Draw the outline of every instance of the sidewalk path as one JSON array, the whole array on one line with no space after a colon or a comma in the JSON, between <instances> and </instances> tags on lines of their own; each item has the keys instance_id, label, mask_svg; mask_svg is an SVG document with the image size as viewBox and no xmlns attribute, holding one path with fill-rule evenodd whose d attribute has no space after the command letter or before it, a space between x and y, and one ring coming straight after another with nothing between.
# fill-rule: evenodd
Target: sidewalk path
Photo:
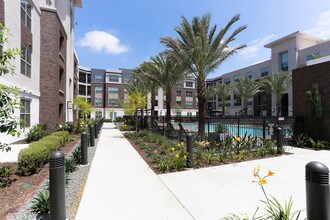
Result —
<instances>
[{"instance_id":1,"label":"sidewalk path","mask_svg":"<svg viewBox=\"0 0 330 220\"><path fill-rule=\"evenodd\" d=\"M92 220L90 219L105 220L109 219L118 220L141 219L145 220L150 219L156 220L167 219L178 219L182 220L189 219L193 219L187 211L173 195L154 172L149 167L140 156L123 136L119 130L115 129L113 124L109 123L104 123L98 144L80 205L76 217L77 220Z\"/></svg>"},{"instance_id":2,"label":"sidewalk path","mask_svg":"<svg viewBox=\"0 0 330 220\"><path fill-rule=\"evenodd\" d=\"M101 136L76 219L81 220L89 219L142 220L157 220L161 219L180 220L188 219L205 220L218 220L230 213L238 213L248 214L251 219L255 210L259 206L259 214L262 214L264 205L259 201L265 199L262 192L257 183L253 183L252 170L260 165L262 171L266 175L269 169L275 172L275 176L267 178L268 184L264 185L267 194L275 196L282 204L292 196L294 204L292 210L305 209L306 205L305 192L305 165L311 161L319 161L330 167L330 151L316 151L294 148L287 149L293 154L283 156L220 166L159 175L154 173L117 129L113 129L113 124L104 124ZM303 211L300 219L304 219L307 211Z\"/></svg>"}]
</instances>

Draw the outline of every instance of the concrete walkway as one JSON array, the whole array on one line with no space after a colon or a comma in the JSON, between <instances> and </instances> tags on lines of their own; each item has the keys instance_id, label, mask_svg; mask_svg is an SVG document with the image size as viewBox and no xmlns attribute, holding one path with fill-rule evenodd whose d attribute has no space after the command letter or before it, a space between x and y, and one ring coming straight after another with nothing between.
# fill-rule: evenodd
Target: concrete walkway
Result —
<instances>
[{"instance_id":1,"label":"concrete walkway","mask_svg":"<svg viewBox=\"0 0 330 220\"><path fill-rule=\"evenodd\" d=\"M252 169L260 165L262 171L266 175L269 169L275 172L275 176L267 179L268 183L265 187L267 193L276 197L282 204L292 196L294 203L293 210L305 209L305 165L311 161L319 161L330 167L330 151L314 151L292 148L287 150L293 154L278 157L251 161L214 167L160 175L155 174L123 136L119 130L115 129L113 124L105 123L103 127L94 159L76 218L80 220L99 219L151 220L166 219L181 220L185 219L214 220L224 217L230 213L247 213L251 218L258 205L261 209L258 213L262 214L264 205L259 201L265 199L258 184L252 182L253 178ZM304 219L307 212L303 211L300 219Z\"/></svg>"}]
</instances>

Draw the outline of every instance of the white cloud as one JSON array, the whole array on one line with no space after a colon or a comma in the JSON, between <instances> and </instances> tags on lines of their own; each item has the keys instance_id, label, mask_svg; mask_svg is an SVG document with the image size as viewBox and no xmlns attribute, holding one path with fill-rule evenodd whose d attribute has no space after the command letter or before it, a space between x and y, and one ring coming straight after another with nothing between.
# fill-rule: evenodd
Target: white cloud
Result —
<instances>
[{"instance_id":1,"label":"white cloud","mask_svg":"<svg viewBox=\"0 0 330 220\"><path fill-rule=\"evenodd\" d=\"M248 43L246 48L242 49L239 53L240 56L244 59L258 58L263 51L264 50L264 45L265 45L276 36L273 34L270 35L266 36L265 37L256 39Z\"/></svg>"},{"instance_id":2,"label":"white cloud","mask_svg":"<svg viewBox=\"0 0 330 220\"><path fill-rule=\"evenodd\" d=\"M129 47L125 45L121 44L120 40L114 35L112 33L101 31L95 30L85 33L84 36L80 39L78 41L78 46L88 48L93 51L100 52L105 51L106 53L113 54L118 54L123 53L129 50Z\"/></svg>"},{"instance_id":3,"label":"white cloud","mask_svg":"<svg viewBox=\"0 0 330 220\"><path fill-rule=\"evenodd\" d=\"M316 27L311 29L305 31L314 34L318 36L326 38L330 38L330 10L329 10L324 12L320 14L319 15L317 21Z\"/></svg>"}]
</instances>

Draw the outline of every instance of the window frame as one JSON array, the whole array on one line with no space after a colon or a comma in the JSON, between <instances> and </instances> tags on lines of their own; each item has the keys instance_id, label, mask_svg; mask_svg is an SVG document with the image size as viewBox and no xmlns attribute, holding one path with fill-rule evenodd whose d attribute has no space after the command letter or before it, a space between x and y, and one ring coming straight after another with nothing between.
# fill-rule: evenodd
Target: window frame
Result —
<instances>
[{"instance_id":1,"label":"window frame","mask_svg":"<svg viewBox=\"0 0 330 220\"><path fill-rule=\"evenodd\" d=\"M23 120L24 120L23 127L30 127L31 125L31 100L22 98L20 100L21 105L20 112L20 119Z\"/></svg>"},{"instance_id":2,"label":"window frame","mask_svg":"<svg viewBox=\"0 0 330 220\"><path fill-rule=\"evenodd\" d=\"M24 1L26 2L21 1L21 21L31 32L32 28L32 6L28 1ZM22 14L23 13L25 14Z\"/></svg>"},{"instance_id":3,"label":"window frame","mask_svg":"<svg viewBox=\"0 0 330 220\"><path fill-rule=\"evenodd\" d=\"M21 45L21 49L22 53L21 60L21 71L20 69L21 74L26 76L30 78L31 78L32 60L32 52L22 44Z\"/></svg>"}]
</instances>

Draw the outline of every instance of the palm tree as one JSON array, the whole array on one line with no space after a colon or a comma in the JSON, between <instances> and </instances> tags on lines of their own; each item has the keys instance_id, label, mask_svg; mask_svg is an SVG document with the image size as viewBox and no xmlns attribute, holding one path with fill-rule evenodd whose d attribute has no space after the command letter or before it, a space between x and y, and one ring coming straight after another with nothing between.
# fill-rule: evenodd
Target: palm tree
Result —
<instances>
[{"instance_id":1,"label":"palm tree","mask_svg":"<svg viewBox=\"0 0 330 220\"><path fill-rule=\"evenodd\" d=\"M153 121L155 116L155 106L156 94L158 90L159 87L158 82L157 82L152 78L149 76L152 75L152 71L151 67L152 63L150 62L144 62L144 63L140 65L137 69L133 70L133 76L141 81L145 83L146 89L150 92L151 98L151 121ZM151 123L151 127L153 128L154 123Z\"/></svg>"},{"instance_id":2,"label":"palm tree","mask_svg":"<svg viewBox=\"0 0 330 220\"><path fill-rule=\"evenodd\" d=\"M154 81L161 87L162 87L165 92L166 98L166 122L169 123L170 121L171 113L172 91L173 87L178 83L186 78L187 78L187 74L186 67L177 62L173 59L164 55L164 53L161 53L155 57L150 58L152 61L150 65L147 66L147 71L144 73Z\"/></svg>"},{"instance_id":3,"label":"palm tree","mask_svg":"<svg viewBox=\"0 0 330 220\"><path fill-rule=\"evenodd\" d=\"M268 78L263 79L262 83L263 87L267 91L274 94L276 99L276 103L277 115L278 117L281 116L281 105L282 97L291 86L292 84L292 76L289 74L285 74L282 72L276 72L266 77Z\"/></svg>"},{"instance_id":4,"label":"palm tree","mask_svg":"<svg viewBox=\"0 0 330 220\"><path fill-rule=\"evenodd\" d=\"M222 112L223 116L225 116L226 110L226 101L229 96L230 98L230 96L232 89L231 85L229 84L225 84L219 83L221 84L217 84L214 88L214 94L215 94L221 99L222 105Z\"/></svg>"},{"instance_id":5,"label":"palm tree","mask_svg":"<svg viewBox=\"0 0 330 220\"><path fill-rule=\"evenodd\" d=\"M260 85L254 80L247 76L245 76L241 78L236 82L233 85L233 89L235 94L241 96L241 97L243 101L243 115L247 115L247 104L248 98L250 98L260 92Z\"/></svg>"},{"instance_id":6,"label":"palm tree","mask_svg":"<svg viewBox=\"0 0 330 220\"><path fill-rule=\"evenodd\" d=\"M234 16L228 23L228 24L217 33L217 25L211 26L211 14L207 13L200 18L195 16L190 24L185 17L182 17L181 27L175 27L175 30L179 36L179 38L173 38L168 36L161 38L161 42L168 48L167 54L188 67L190 72L192 73L197 80L197 91L199 118L199 122L198 131L200 135L204 135L205 131L205 102L206 104L205 93L206 89L205 82L207 75L217 69L222 63L224 61L236 53L240 49L245 48L244 43L236 46L229 46L235 39L236 36L246 28L246 26L241 26L236 29L227 37L225 37L230 28L240 19L239 15Z\"/></svg>"}]
</instances>

